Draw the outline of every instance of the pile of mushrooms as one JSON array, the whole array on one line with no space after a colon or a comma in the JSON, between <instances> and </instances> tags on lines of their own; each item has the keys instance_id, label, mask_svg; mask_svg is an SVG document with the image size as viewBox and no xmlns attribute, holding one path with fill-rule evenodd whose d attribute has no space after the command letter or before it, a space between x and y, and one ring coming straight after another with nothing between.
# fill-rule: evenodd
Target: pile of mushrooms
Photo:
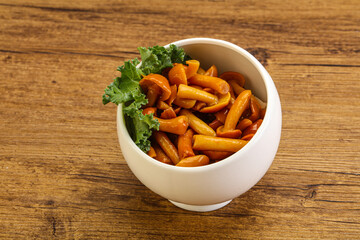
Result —
<instances>
[{"instance_id":1,"label":"pile of mushrooms","mask_svg":"<svg viewBox=\"0 0 360 240\"><path fill-rule=\"evenodd\" d=\"M143 77L139 84L147 96L148 103L143 110L143 114L152 114L160 123L159 131L154 132L152 138L152 145L148 155L164 163L185 167L190 167L206 165L224 159L242 148L254 135L261 124L265 114L265 104L253 95L250 90L244 89L245 79L239 72L226 72L218 76L217 68L213 65L206 71L200 67L199 60L190 60L183 64L175 63L171 69L165 69L162 74L150 74ZM213 116L211 122L207 122L198 115Z\"/></svg>"}]
</instances>

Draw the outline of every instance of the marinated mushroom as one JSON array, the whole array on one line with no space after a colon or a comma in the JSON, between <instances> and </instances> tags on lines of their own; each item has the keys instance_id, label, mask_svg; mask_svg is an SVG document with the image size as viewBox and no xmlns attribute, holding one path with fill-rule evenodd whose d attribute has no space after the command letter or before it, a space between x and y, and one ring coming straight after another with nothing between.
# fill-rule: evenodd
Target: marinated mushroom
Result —
<instances>
[{"instance_id":1,"label":"marinated mushroom","mask_svg":"<svg viewBox=\"0 0 360 240\"><path fill-rule=\"evenodd\" d=\"M163 76L159 74L150 74L148 75L143 77L143 78L139 83L141 87L145 93L148 93L150 89L158 87L159 88L156 89L160 91L159 95L159 99L163 101L167 100L170 96L171 95L171 91L169 83L167 79Z\"/></svg>"},{"instance_id":2,"label":"marinated mushroom","mask_svg":"<svg viewBox=\"0 0 360 240\"><path fill-rule=\"evenodd\" d=\"M218 136L223 137L233 138L237 138L241 136L242 132L238 129L236 129L236 126L241 116L245 110L249 107L249 103L251 95L251 91L249 90L245 90L237 97L234 103L231 107L228 114L227 115L225 121L224 126L219 127L216 132Z\"/></svg>"}]
</instances>

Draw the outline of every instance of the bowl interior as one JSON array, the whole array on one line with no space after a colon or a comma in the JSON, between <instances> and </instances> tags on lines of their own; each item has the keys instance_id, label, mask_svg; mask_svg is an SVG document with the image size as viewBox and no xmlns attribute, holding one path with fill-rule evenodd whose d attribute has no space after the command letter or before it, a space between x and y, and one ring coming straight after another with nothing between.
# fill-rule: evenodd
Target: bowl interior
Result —
<instances>
[{"instance_id":1,"label":"bowl interior","mask_svg":"<svg viewBox=\"0 0 360 240\"><path fill-rule=\"evenodd\" d=\"M268 103L267 85L266 82L267 75L264 74L266 71L258 61L249 53L236 45L224 41L213 39L195 38L172 43L183 48L187 54L200 62L202 68L206 69L213 65L217 67L219 74L228 71L233 71L242 73L246 79L245 88L252 90L253 94L263 101ZM161 168L168 169L174 171L196 172L217 167L214 165L222 165L231 163L230 159L235 160L250 146L247 145L252 145L255 139L259 137L260 130L253 138L243 149L227 158L227 161L221 161L216 164L212 164L200 167L192 168L181 168L168 165L161 163L144 153L131 141L131 145L144 159ZM120 123L118 131L122 132L123 131L127 132L123 119L121 108L117 109L121 112ZM127 137L130 141L130 137L127 133Z\"/></svg>"}]
</instances>

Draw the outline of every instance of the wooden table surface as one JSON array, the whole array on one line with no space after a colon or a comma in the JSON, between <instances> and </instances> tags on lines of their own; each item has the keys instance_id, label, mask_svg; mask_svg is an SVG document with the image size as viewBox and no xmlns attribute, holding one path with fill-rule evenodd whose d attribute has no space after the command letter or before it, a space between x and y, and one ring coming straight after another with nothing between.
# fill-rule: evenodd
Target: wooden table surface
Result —
<instances>
[{"instance_id":1,"label":"wooden table surface","mask_svg":"<svg viewBox=\"0 0 360 240\"><path fill-rule=\"evenodd\" d=\"M0 238L5 239L251 239L296 239L360 239L360 1L208 1L53 1L36 0L30 1L0 0ZM262 180L250 190L220 210L204 213L189 212L176 207L141 184L129 169L120 151L116 130L116 105L103 106L101 100L104 89L118 73L115 69L125 61L138 56L137 46L164 45L174 41L192 37L210 37L230 41L250 51L267 69L275 82L281 99L283 114L282 136L278 152L272 166Z\"/></svg>"}]
</instances>

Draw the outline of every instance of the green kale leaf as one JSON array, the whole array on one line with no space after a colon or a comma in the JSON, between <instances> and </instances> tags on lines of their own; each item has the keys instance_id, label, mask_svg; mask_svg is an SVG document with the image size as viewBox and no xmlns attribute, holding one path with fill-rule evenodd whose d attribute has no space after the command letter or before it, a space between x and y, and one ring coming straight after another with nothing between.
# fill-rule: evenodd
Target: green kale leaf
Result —
<instances>
[{"instance_id":1,"label":"green kale leaf","mask_svg":"<svg viewBox=\"0 0 360 240\"><path fill-rule=\"evenodd\" d=\"M113 81L105 90L102 100L104 105L110 102L117 104L123 104L123 111L128 131L135 143L142 151L147 152L150 148L151 144L149 140L153 130L159 130L159 124L158 120L154 119L152 114L150 115L142 115L142 106L146 105L148 101L139 84L139 82L143 75L147 75L151 73L155 73L160 74L162 70L168 67L172 67L174 63L185 63L186 60L191 59L184 51L184 50L174 45L170 45L169 49L165 49L164 47L156 46L147 48L143 47L138 48L142 61L139 67L137 67L140 63L138 59L135 59L125 62L123 66L119 66L117 70L121 72L121 77L117 77Z\"/></svg>"},{"instance_id":2,"label":"green kale leaf","mask_svg":"<svg viewBox=\"0 0 360 240\"><path fill-rule=\"evenodd\" d=\"M151 143L149 139L150 138L152 134L152 130L159 130L159 121L153 118L153 114L148 115L144 115L140 112L136 112L132 117L127 116L125 119L129 133L135 143L142 151L146 152L150 150Z\"/></svg>"},{"instance_id":3,"label":"green kale leaf","mask_svg":"<svg viewBox=\"0 0 360 240\"><path fill-rule=\"evenodd\" d=\"M187 55L186 55L183 49L179 48L175 45L170 45L168 50L161 46L156 46L147 48L143 47L139 47L138 49L140 53L142 62L140 68L143 72L145 76L151 73L156 73L160 74L162 70L168 67L172 67L174 63L181 63L185 64L185 61L191 58Z\"/></svg>"},{"instance_id":4,"label":"green kale leaf","mask_svg":"<svg viewBox=\"0 0 360 240\"><path fill-rule=\"evenodd\" d=\"M137 96L142 95L142 91L139 82L141 78L142 71L138 68L136 66L140 63L138 59L133 59L135 60L125 62L123 66L117 68L121 73L121 77L115 78L113 82L105 89L105 93L103 96L103 104L108 104L106 103L112 102L116 104L124 103L135 99Z\"/></svg>"}]
</instances>

